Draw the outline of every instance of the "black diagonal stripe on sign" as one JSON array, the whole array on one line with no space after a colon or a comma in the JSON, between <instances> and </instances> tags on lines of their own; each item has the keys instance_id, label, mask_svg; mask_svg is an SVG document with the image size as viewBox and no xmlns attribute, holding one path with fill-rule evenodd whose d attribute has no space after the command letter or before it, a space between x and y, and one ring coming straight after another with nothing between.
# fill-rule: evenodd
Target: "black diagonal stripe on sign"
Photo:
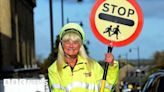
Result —
<instances>
[{"instance_id":1,"label":"black diagonal stripe on sign","mask_svg":"<svg viewBox=\"0 0 164 92\"><path fill-rule=\"evenodd\" d=\"M100 19L113 22L116 23L117 23L129 26L133 26L134 25L134 21L132 20L119 17L107 14L103 13L100 13L99 16Z\"/></svg>"}]
</instances>

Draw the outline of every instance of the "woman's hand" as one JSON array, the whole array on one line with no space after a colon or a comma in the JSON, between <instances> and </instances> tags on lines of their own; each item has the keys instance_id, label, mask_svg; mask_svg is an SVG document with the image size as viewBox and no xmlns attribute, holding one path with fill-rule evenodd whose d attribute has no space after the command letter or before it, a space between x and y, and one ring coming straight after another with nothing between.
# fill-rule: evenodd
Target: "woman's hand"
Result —
<instances>
[{"instance_id":1,"label":"woman's hand","mask_svg":"<svg viewBox=\"0 0 164 92\"><path fill-rule=\"evenodd\" d=\"M114 63L114 58L112 54L113 53L106 53L105 56L105 62L110 63L108 64L113 65Z\"/></svg>"}]
</instances>

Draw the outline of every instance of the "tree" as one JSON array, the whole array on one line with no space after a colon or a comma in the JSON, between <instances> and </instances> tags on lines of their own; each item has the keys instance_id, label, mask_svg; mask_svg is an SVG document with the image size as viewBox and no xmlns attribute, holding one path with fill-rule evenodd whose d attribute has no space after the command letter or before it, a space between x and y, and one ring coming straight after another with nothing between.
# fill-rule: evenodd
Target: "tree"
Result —
<instances>
[{"instance_id":1,"label":"tree","mask_svg":"<svg viewBox=\"0 0 164 92\"><path fill-rule=\"evenodd\" d=\"M144 79L142 80L143 84L144 84L149 76L155 72L161 69L164 69L164 51L158 51L154 53L153 58L153 63L151 68L150 68L148 73Z\"/></svg>"},{"instance_id":2,"label":"tree","mask_svg":"<svg viewBox=\"0 0 164 92\"><path fill-rule=\"evenodd\" d=\"M155 67L153 68L158 69L164 69L164 51L157 51L154 55L154 59Z\"/></svg>"},{"instance_id":3,"label":"tree","mask_svg":"<svg viewBox=\"0 0 164 92\"><path fill-rule=\"evenodd\" d=\"M48 57L48 58L45 59L43 64L39 67L41 67L41 73L45 73L43 74L48 73L48 67L56 60L58 51L58 46L60 41L59 34L58 36L57 34L56 39L53 49L53 52L50 53Z\"/></svg>"},{"instance_id":4,"label":"tree","mask_svg":"<svg viewBox=\"0 0 164 92\"><path fill-rule=\"evenodd\" d=\"M156 64L160 64L164 62L164 51L159 52L161 51L157 51L154 55L154 60Z\"/></svg>"}]
</instances>

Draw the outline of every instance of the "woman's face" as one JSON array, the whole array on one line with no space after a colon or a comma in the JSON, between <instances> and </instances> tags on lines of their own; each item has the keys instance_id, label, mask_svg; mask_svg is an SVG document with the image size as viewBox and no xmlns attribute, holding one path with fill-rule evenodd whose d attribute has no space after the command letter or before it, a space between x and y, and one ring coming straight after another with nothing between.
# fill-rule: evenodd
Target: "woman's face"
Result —
<instances>
[{"instance_id":1,"label":"woman's face","mask_svg":"<svg viewBox=\"0 0 164 92\"><path fill-rule=\"evenodd\" d=\"M71 57L77 56L78 53L80 49L81 45L79 41L66 40L62 42L64 53L65 51L65 54Z\"/></svg>"}]
</instances>

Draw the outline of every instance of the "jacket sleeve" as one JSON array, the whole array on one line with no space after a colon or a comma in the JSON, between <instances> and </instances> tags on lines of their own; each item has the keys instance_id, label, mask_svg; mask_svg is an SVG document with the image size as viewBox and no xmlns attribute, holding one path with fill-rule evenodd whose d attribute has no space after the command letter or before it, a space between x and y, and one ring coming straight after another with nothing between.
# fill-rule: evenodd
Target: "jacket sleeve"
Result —
<instances>
[{"instance_id":1,"label":"jacket sleeve","mask_svg":"<svg viewBox=\"0 0 164 92\"><path fill-rule=\"evenodd\" d=\"M113 66L109 65L106 79L105 84L104 92L113 92L113 88L114 89L116 84L118 81L119 67L118 62L116 61L114 61L114 65ZM99 90L101 86L101 82L103 75L104 71L102 67L97 63L98 64L94 64L94 71L97 83L98 85L99 83Z\"/></svg>"},{"instance_id":2,"label":"jacket sleeve","mask_svg":"<svg viewBox=\"0 0 164 92\"><path fill-rule=\"evenodd\" d=\"M64 89L61 85L60 80L58 76L59 76L57 72L55 72L56 69L54 68L57 68L52 65L49 69L48 67L48 75L49 81L49 85L51 92L64 92Z\"/></svg>"},{"instance_id":3,"label":"jacket sleeve","mask_svg":"<svg viewBox=\"0 0 164 92\"><path fill-rule=\"evenodd\" d=\"M119 76L119 66L118 61L114 61L114 65L109 65L108 70L106 81L107 85L110 85L108 86L111 90L112 91L114 89L116 84L117 84Z\"/></svg>"}]
</instances>

